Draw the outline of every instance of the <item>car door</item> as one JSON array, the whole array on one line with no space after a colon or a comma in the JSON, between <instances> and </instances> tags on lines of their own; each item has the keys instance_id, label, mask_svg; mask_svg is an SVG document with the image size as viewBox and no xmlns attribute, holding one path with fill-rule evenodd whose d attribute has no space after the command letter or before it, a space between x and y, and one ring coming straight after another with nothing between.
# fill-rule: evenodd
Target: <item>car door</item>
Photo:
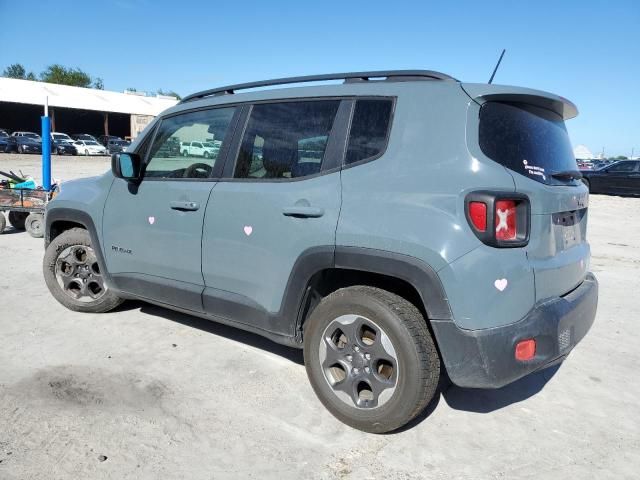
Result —
<instances>
[{"instance_id":1,"label":"car door","mask_svg":"<svg viewBox=\"0 0 640 480\"><path fill-rule=\"evenodd\" d=\"M634 161L635 165L634 169L630 173L628 178L629 186L629 194L638 195L640 194L640 161Z\"/></svg>"},{"instance_id":2,"label":"car door","mask_svg":"<svg viewBox=\"0 0 640 480\"><path fill-rule=\"evenodd\" d=\"M115 179L104 207L102 233L107 267L118 289L155 301L196 311L202 311L201 293L204 285L201 269L201 241L203 220L210 194L222 169L224 150L220 156L203 160L186 157L168 157L165 143L173 136L187 139L213 134L225 143L231 135L236 107L192 111L172 115L161 120L151 141L138 150L147 156L144 177L137 187L122 179Z\"/></svg>"},{"instance_id":3,"label":"car door","mask_svg":"<svg viewBox=\"0 0 640 480\"><path fill-rule=\"evenodd\" d=\"M191 154L195 156L203 156L203 152L204 154L202 143L198 142L192 142L191 147Z\"/></svg>"},{"instance_id":4,"label":"car door","mask_svg":"<svg viewBox=\"0 0 640 480\"><path fill-rule=\"evenodd\" d=\"M203 232L203 271L205 286L203 305L207 312L278 334L292 335L296 311L287 310L291 318L286 317L285 292L295 289L304 289L305 285L290 280L294 265L306 256L313 255L332 264L335 242L335 234L340 208L340 164L344 146L350 101L319 99L256 104L251 107L242 135L237 139L235 162L230 157L225 168L225 178L213 190L210 206L207 210Z\"/></svg>"},{"instance_id":5,"label":"car door","mask_svg":"<svg viewBox=\"0 0 640 480\"><path fill-rule=\"evenodd\" d=\"M617 193L621 194L630 193L632 189L633 178L631 176L636 169L637 162L633 161L621 161L611 166L606 169L606 173L600 178L601 186L600 190L601 190L605 193Z\"/></svg>"}]
</instances>

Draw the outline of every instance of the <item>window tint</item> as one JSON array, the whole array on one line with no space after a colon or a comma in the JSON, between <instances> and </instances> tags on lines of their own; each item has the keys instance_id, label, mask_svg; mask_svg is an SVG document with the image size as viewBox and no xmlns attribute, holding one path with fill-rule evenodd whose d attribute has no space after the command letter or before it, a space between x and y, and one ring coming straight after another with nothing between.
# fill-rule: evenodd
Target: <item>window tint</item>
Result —
<instances>
[{"instance_id":1,"label":"window tint","mask_svg":"<svg viewBox=\"0 0 640 480\"><path fill-rule=\"evenodd\" d=\"M637 162L622 162L609 167L608 171L611 172L630 172L635 170Z\"/></svg>"},{"instance_id":2,"label":"window tint","mask_svg":"<svg viewBox=\"0 0 640 480\"><path fill-rule=\"evenodd\" d=\"M552 111L524 104L514 104L495 102L486 102L480 110L479 141L482 152L493 160L514 171L542 183L551 184L566 184L568 181L552 178L553 173L578 170L572 147L562 118Z\"/></svg>"},{"instance_id":3,"label":"window tint","mask_svg":"<svg viewBox=\"0 0 640 480\"><path fill-rule=\"evenodd\" d=\"M308 101L253 105L248 125L242 141L234 174L234 178L281 179L302 177L320 172L329 136L340 101L335 99L326 101Z\"/></svg>"},{"instance_id":4,"label":"window tint","mask_svg":"<svg viewBox=\"0 0 640 480\"><path fill-rule=\"evenodd\" d=\"M358 100L356 104L351 127L347 152L345 162L347 164L374 157L382 153L385 147L389 128L392 108L392 100Z\"/></svg>"},{"instance_id":5,"label":"window tint","mask_svg":"<svg viewBox=\"0 0 640 480\"><path fill-rule=\"evenodd\" d=\"M149 158L144 177L177 178L209 178L220 152L220 148L193 148L197 145L202 147L202 142L215 142L221 145L225 137L235 111L234 107L192 112L163 119L159 127L152 147L149 153Z\"/></svg>"}]
</instances>

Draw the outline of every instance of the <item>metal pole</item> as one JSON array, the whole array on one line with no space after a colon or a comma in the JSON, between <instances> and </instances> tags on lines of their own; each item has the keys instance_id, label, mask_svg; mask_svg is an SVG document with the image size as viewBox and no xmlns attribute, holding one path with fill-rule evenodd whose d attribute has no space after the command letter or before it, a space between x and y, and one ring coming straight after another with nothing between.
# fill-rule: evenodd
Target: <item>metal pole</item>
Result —
<instances>
[{"instance_id":1,"label":"metal pole","mask_svg":"<svg viewBox=\"0 0 640 480\"><path fill-rule=\"evenodd\" d=\"M51 128L50 119L48 115L48 97L45 98L44 112L44 116L41 117L42 137L42 186L45 191L50 191L51 187L51 134L50 136Z\"/></svg>"}]
</instances>

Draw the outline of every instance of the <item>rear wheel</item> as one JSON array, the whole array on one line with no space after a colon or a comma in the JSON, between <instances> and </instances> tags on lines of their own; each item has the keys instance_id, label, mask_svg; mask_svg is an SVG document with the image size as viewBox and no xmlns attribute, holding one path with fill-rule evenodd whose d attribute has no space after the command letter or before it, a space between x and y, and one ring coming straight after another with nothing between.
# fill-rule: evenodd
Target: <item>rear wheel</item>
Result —
<instances>
[{"instance_id":1,"label":"rear wheel","mask_svg":"<svg viewBox=\"0 0 640 480\"><path fill-rule=\"evenodd\" d=\"M326 297L313 311L305 326L304 339L304 353L306 370L311 384L322 403L335 417L354 428L373 433L383 433L398 429L417 416L426 406L436 393L440 374L440 361L425 320L418 309L405 299L389 292L372 287L359 286L341 289Z\"/></svg>"},{"instance_id":2,"label":"rear wheel","mask_svg":"<svg viewBox=\"0 0 640 480\"><path fill-rule=\"evenodd\" d=\"M0 212L0 234L4 233L4 232L6 225L6 219L3 212Z\"/></svg>"},{"instance_id":3,"label":"rear wheel","mask_svg":"<svg viewBox=\"0 0 640 480\"><path fill-rule=\"evenodd\" d=\"M54 239L47 248L45 254L43 262L43 272L47 286L54 297L63 305L71 310L92 313L101 313L109 311L121 304L123 300L108 288L105 283L88 231L78 228L74 228L64 232Z\"/></svg>"},{"instance_id":4,"label":"rear wheel","mask_svg":"<svg viewBox=\"0 0 640 480\"><path fill-rule=\"evenodd\" d=\"M44 235L44 215L39 213L32 213L27 216L25 223L25 228L28 233L34 238L42 238Z\"/></svg>"},{"instance_id":5,"label":"rear wheel","mask_svg":"<svg viewBox=\"0 0 640 480\"><path fill-rule=\"evenodd\" d=\"M9 223L17 230L25 230L25 221L29 214L26 212L10 211L8 217Z\"/></svg>"}]
</instances>

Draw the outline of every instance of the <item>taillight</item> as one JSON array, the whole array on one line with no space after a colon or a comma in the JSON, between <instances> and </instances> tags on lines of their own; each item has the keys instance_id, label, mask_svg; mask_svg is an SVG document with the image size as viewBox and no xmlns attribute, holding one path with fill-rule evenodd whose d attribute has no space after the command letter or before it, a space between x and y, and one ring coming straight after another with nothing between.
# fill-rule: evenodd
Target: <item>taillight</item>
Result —
<instances>
[{"instance_id":1,"label":"taillight","mask_svg":"<svg viewBox=\"0 0 640 480\"><path fill-rule=\"evenodd\" d=\"M487 220L487 207L485 203L481 202L469 202L469 216L471 221L473 225L478 231L482 232L486 232Z\"/></svg>"},{"instance_id":2,"label":"taillight","mask_svg":"<svg viewBox=\"0 0 640 480\"><path fill-rule=\"evenodd\" d=\"M516 219L517 215L516 208L516 202L512 200L497 200L495 203L495 236L497 240L506 241L516 240L517 236L517 224Z\"/></svg>"},{"instance_id":3,"label":"taillight","mask_svg":"<svg viewBox=\"0 0 640 480\"><path fill-rule=\"evenodd\" d=\"M486 244L495 247L520 247L528 244L530 220L530 206L528 198L524 195L515 193L481 191L468 194L465 203L467 219L477 237Z\"/></svg>"}]
</instances>

